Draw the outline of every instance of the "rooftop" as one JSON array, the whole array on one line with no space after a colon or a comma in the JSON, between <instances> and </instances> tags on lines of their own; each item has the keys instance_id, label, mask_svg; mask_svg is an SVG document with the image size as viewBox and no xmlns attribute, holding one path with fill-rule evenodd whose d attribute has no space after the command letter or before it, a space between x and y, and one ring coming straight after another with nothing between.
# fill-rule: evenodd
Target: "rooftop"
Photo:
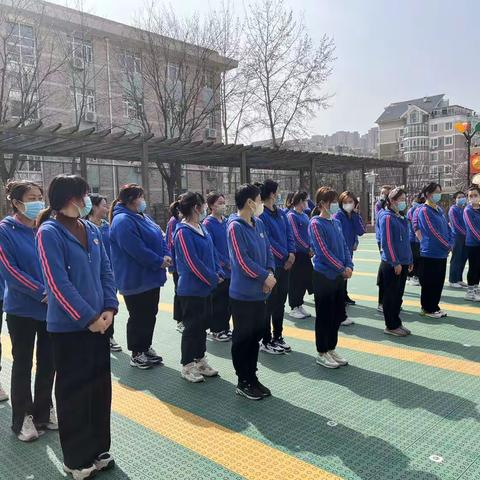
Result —
<instances>
[{"instance_id":1,"label":"rooftop","mask_svg":"<svg viewBox=\"0 0 480 480\"><path fill-rule=\"evenodd\" d=\"M415 105L428 113L430 113L439 106L444 98L445 94L440 94L438 95L430 96L404 101L393 103L386 107L384 111L376 121L377 124L395 121L400 119L401 117L411 105Z\"/></svg>"}]
</instances>

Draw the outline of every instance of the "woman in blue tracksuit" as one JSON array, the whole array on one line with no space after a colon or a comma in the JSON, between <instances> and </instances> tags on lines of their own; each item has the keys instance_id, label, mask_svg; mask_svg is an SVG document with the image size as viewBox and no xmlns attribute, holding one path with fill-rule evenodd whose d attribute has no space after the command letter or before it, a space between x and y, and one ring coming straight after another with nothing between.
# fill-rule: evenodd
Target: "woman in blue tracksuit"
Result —
<instances>
[{"instance_id":1,"label":"woman in blue tracksuit","mask_svg":"<svg viewBox=\"0 0 480 480\"><path fill-rule=\"evenodd\" d=\"M336 350L340 323L344 319L345 301L344 280L351 278L353 269L352 259L344 238L340 224L333 216L339 210L337 193L328 187L321 187L317 192L316 196L317 206L312 213L312 217L309 228L310 243L314 252L313 263L313 285L316 314L315 325L316 347L318 354L316 361L319 365L329 368L336 368L349 364Z\"/></svg>"},{"instance_id":2,"label":"woman in blue tracksuit","mask_svg":"<svg viewBox=\"0 0 480 480\"><path fill-rule=\"evenodd\" d=\"M386 203L386 199L392 187L388 185L383 185L381 188L380 194L376 203L375 204L375 235L378 248L380 253L381 249L381 239L380 234L379 221L381 217L385 210ZM381 275L381 270L379 265L377 276L378 296L378 305L377 309L379 312L383 312L383 296L384 292L383 281Z\"/></svg>"},{"instance_id":3,"label":"woman in blue tracksuit","mask_svg":"<svg viewBox=\"0 0 480 480\"><path fill-rule=\"evenodd\" d=\"M463 280L463 273L468 256L468 250L465 243L466 239L466 230L464 218L464 211L467 203L467 199L464 192L458 191L453 196L454 203L449 210L448 215L453 243L452 254L450 262L449 285L452 288L465 288L467 285Z\"/></svg>"},{"instance_id":4,"label":"woman in blue tracksuit","mask_svg":"<svg viewBox=\"0 0 480 480\"><path fill-rule=\"evenodd\" d=\"M1 270L0 272L0 372L1 370L1 358L2 350L1 339L1 335L3 319L3 307L4 285L5 283L1 275ZM9 397L8 395L5 391L2 386L0 381L0 402L8 401Z\"/></svg>"},{"instance_id":5,"label":"woman in blue tracksuit","mask_svg":"<svg viewBox=\"0 0 480 480\"><path fill-rule=\"evenodd\" d=\"M64 460L64 470L76 479L90 478L98 471L113 467L114 461L109 452L110 446L111 380L109 340L105 333L111 324L118 309L118 304L113 276L101 233L94 224L83 219L91 209L87 183L80 177L72 175L59 175L52 180L48 190L49 208L43 211L38 218L37 250L46 282L48 299L47 328L52 341L56 375L55 391L60 439Z\"/></svg>"},{"instance_id":6,"label":"woman in blue tracksuit","mask_svg":"<svg viewBox=\"0 0 480 480\"><path fill-rule=\"evenodd\" d=\"M205 218L202 224L211 236L219 264L224 273L224 281L219 284L212 294L212 299L213 311L210 326L210 333L213 340L224 342L231 340L230 320L229 293L230 277L231 273L227 239L227 230L226 207L224 195L214 192L210 192L207 197L207 204L211 214Z\"/></svg>"},{"instance_id":7,"label":"woman in blue tracksuit","mask_svg":"<svg viewBox=\"0 0 480 480\"><path fill-rule=\"evenodd\" d=\"M386 207L385 212L380 219L381 241L381 268L384 285L383 312L386 326L384 333L399 337L404 337L410 334L410 330L404 327L400 318L400 313L407 275L413 268L413 260L408 232L409 228L408 221L402 214L406 208L406 192L400 188L395 188L390 191L386 200Z\"/></svg>"},{"instance_id":8,"label":"woman in blue tracksuit","mask_svg":"<svg viewBox=\"0 0 480 480\"><path fill-rule=\"evenodd\" d=\"M211 323L212 307L212 294L219 284L224 281L224 274L217 260L213 243L210 235L201 222L206 216L206 207L204 199L200 193L186 192L180 199L179 209L184 219L177 227L174 237L177 269L179 276L177 292L179 298L184 326L181 345L181 362L183 366L181 374L187 381L194 383L204 381L204 377L213 377L219 373L208 364L206 357L206 331Z\"/></svg>"},{"instance_id":9,"label":"woman in blue tracksuit","mask_svg":"<svg viewBox=\"0 0 480 480\"><path fill-rule=\"evenodd\" d=\"M309 217L303 212L308 208L306 192L297 191L293 196L291 201L292 205L292 209L287 213L287 218L291 227L295 242L295 261L290 271L289 288L289 302L291 310L290 314L291 318L302 319L312 316L303 307L305 292L312 293L312 267L308 234Z\"/></svg>"},{"instance_id":10,"label":"woman in blue tracksuit","mask_svg":"<svg viewBox=\"0 0 480 480\"><path fill-rule=\"evenodd\" d=\"M358 210L359 208L359 203L354 194L348 191L345 191L339 195L339 199L338 199L340 210L334 217L340 222L346 243L352 257L353 259L353 252L358 248L358 237L363 235L366 231L364 223ZM349 297L347 287L347 281L345 281L345 289L346 305L355 305L355 302ZM347 318L341 325L348 325L353 323L353 320Z\"/></svg>"},{"instance_id":11,"label":"woman in blue tracksuit","mask_svg":"<svg viewBox=\"0 0 480 480\"><path fill-rule=\"evenodd\" d=\"M97 193L89 194L92 204L92 209L90 213L87 217L87 219L96 225L100 229L104 246L110 261L111 259L110 236L110 225L107 220L108 216L108 211L107 198ZM118 352L122 351L122 347L114 340L114 322L113 322L107 333L109 339L111 352Z\"/></svg>"},{"instance_id":12,"label":"woman in blue tracksuit","mask_svg":"<svg viewBox=\"0 0 480 480\"><path fill-rule=\"evenodd\" d=\"M32 181L11 181L6 188L7 197L13 210L13 216L6 217L0 224L0 264L1 276L5 279L4 310L12 344L13 361L11 383L12 417L12 429L19 439L26 442L37 439L45 428L57 429L54 413L51 409L54 372L52 349L46 326L47 304L47 294L35 245L35 219L44 205L42 188ZM36 369L34 395L32 400L31 383L31 372L35 343L36 345Z\"/></svg>"},{"instance_id":13,"label":"woman in blue tracksuit","mask_svg":"<svg viewBox=\"0 0 480 480\"><path fill-rule=\"evenodd\" d=\"M117 288L124 297L129 314L127 325L127 344L131 354L130 365L143 370L162 363L162 359L152 347L152 343L161 288L166 283L166 270L171 264L171 257L166 245L163 233L159 226L144 213L147 207L143 188L136 184L127 184L122 187L117 198L112 204L110 211L110 231L111 259Z\"/></svg>"},{"instance_id":14,"label":"woman in blue tracksuit","mask_svg":"<svg viewBox=\"0 0 480 480\"><path fill-rule=\"evenodd\" d=\"M468 204L465 208L463 214L466 231L466 238L465 243L468 253L468 257L469 265L467 277L468 286L468 290L465 297L466 300L478 302L480 299L479 282L480 278L480 188L474 185L469 188L467 193L468 197Z\"/></svg>"},{"instance_id":15,"label":"woman in blue tracksuit","mask_svg":"<svg viewBox=\"0 0 480 480\"><path fill-rule=\"evenodd\" d=\"M414 198L406 216L408 223L408 229L410 245L413 259L413 269L407 273L407 284L414 286L419 286L419 274L420 252L420 243L415 234L413 226L415 221L414 217L416 217L418 207L424 203L424 199L422 195L418 193Z\"/></svg>"},{"instance_id":16,"label":"woman in blue tracksuit","mask_svg":"<svg viewBox=\"0 0 480 480\"><path fill-rule=\"evenodd\" d=\"M232 350L231 348L232 360L238 380L236 393L252 400L260 400L271 395L270 390L260 383L256 373L260 341L263 335L267 309L266 300L276 283L274 275L275 265L266 230L262 221L258 218L263 209L259 188L251 184L244 184L239 187L234 195L238 213L230 216L227 229L231 271L230 298L233 322Z\"/></svg>"},{"instance_id":17,"label":"woman in blue tracksuit","mask_svg":"<svg viewBox=\"0 0 480 480\"><path fill-rule=\"evenodd\" d=\"M179 333L182 333L184 328L181 316L181 310L177 293L178 281L178 273L176 267L175 261L174 238L174 234L177 226L181 219L181 214L179 211L179 201L181 197L180 195L169 207L170 217L166 227L165 238L166 243L171 259L171 264L168 270L171 273L174 283L173 318L177 324L176 328Z\"/></svg>"},{"instance_id":18,"label":"woman in blue tracksuit","mask_svg":"<svg viewBox=\"0 0 480 480\"><path fill-rule=\"evenodd\" d=\"M421 314L432 318L440 318L448 315L439 306L446 273L447 256L451 248L451 234L444 211L439 205L441 198L441 187L438 183L432 182L424 187L422 194L426 200L424 205L418 208L418 213L414 218L414 227L415 233L420 242L421 263L420 268L421 302L422 309Z\"/></svg>"}]
</instances>

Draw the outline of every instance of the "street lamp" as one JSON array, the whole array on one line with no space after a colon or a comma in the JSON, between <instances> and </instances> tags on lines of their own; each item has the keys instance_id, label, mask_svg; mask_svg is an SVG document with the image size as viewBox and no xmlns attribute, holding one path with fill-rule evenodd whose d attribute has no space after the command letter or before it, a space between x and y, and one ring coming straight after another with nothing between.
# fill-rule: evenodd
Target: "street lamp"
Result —
<instances>
[{"instance_id":1,"label":"street lamp","mask_svg":"<svg viewBox=\"0 0 480 480\"><path fill-rule=\"evenodd\" d=\"M375 180L378 175L379 174L372 171L371 172L367 172L363 175L365 175L366 182L370 184L371 188L371 226L375 225Z\"/></svg>"},{"instance_id":2,"label":"street lamp","mask_svg":"<svg viewBox=\"0 0 480 480\"><path fill-rule=\"evenodd\" d=\"M480 132L480 122L477 123L473 131L471 131L471 122L460 122L455 124L455 128L458 132L463 134L466 140L467 144L467 188L470 184L470 166L471 158L470 160L471 142L472 139L476 133Z\"/></svg>"}]
</instances>

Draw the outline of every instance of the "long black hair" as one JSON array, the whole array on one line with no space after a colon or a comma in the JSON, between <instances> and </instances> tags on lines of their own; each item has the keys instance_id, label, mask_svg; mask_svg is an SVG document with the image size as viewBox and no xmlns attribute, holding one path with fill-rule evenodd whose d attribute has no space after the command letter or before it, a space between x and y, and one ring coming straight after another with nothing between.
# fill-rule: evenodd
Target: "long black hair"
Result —
<instances>
[{"instance_id":1,"label":"long black hair","mask_svg":"<svg viewBox=\"0 0 480 480\"><path fill-rule=\"evenodd\" d=\"M37 225L39 226L50 217L52 213L60 211L63 208L73 199L85 197L89 190L89 185L82 177L75 175L60 174L53 178L49 186L47 195L48 197L49 207L41 211L37 220Z\"/></svg>"}]
</instances>

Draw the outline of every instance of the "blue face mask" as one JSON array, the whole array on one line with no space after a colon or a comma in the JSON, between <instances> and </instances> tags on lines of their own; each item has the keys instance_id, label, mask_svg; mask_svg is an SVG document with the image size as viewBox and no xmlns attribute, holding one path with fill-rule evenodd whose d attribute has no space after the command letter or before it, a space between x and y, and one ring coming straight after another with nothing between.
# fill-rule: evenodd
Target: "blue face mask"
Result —
<instances>
[{"instance_id":1,"label":"blue face mask","mask_svg":"<svg viewBox=\"0 0 480 480\"><path fill-rule=\"evenodd\" d=\"M399 212L403 211L406 209L406 205L407 206L405 201L399 201L397 207Z\"/></svg>"},{"instance_id":2,"label":"blue face mask","mask_svg":"<svg viewBox=\"0 0 480 480\"><path fill-rule=\"evenodd\" d=\"M89 196L88 195L83 198L84 205L86 206L82 207L77 207L79 214L80 218L83 218L87 216L91 212L92 208L92 202Z\"/></svg>"},{"instance_id":3,"label":"blue face mask","mask_svg":"<svg viewBox=\"0 0 480 480\"><path fill-rule=\"evenodd\" d=\"M138 213L144 213L147 207L146 201L143 198L138 205L137 208Z\"/></svg>"},{"instance_id":4,"label":"blue face mask","mask_svg":"<svg viewBox=\"0 0 480 480\"><path fill-rule=\"evenodd\" d=\"M332 215L336 214L339 210L339 206L338 202L335 202L330 204L329 213Z\"/></svg>"},{"instance_id":5,"label":"blue face mask","mask_svg":"<svg viewBox=\"0 0 480 480\"><path fill-rule=\"evenodd\" d=\"M435 203L439 203L441 199L442 194L440 193L434 193L432 196L432 201Z\"/></svg>"},{"instance_id":6,"label":"blue face mask","mask_svg":"<svg viewBox=\"0 0 480 480\"><path fill-rule=\"evenodd\" d=\"M466 198L464 197L462 198L457 198L456 201L456 205L462 207L466 205Z\"/></svg>"},{"instance_id":7,"label":"blue face mask","mask_svg":"<svg viewBox=\"0 0 480 480\"><path fill-rule=\"evenodd\" d=\"M32 201L30 202L22 202L25 208L25 210L23 213L24 216L31 220L35 220L42 209L43 210L45 207L45 202L43 201Z\"/></svg>"},{"instance_id":8,"label":"blue face mask","mask_svg":"<svg viewBox=\"0 0 480 480\"><path fill-rule=\"evenodd\" d=\"M418 207L420 204L417 202L412 202L412 206L414 207Z\"/></svg>"}]
</instances>

